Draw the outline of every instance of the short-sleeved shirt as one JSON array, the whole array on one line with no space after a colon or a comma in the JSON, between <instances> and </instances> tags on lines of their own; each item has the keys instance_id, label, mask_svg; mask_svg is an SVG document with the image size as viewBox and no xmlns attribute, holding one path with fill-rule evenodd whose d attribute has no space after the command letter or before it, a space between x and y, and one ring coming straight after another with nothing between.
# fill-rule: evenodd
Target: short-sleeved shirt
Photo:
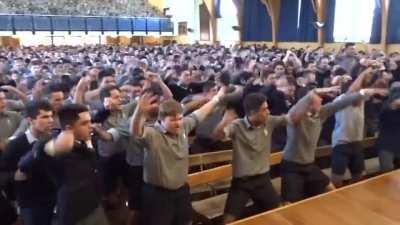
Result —
<instances>
[{"instance_id":1,"label":"short-sleeved shirt","mask_svg":"<svg viewBox=\"0 0 400 225\"><path fill-rule=\"evenodd\" d=\"M99 139L98 142L98 151L100 156L103 157L109 157L117 153L124 151L123 147L123 139L117 140L119 141L110 142ZM103 127L108 130L119 126L125 119L122 114L123 113L117 113L115 114L111 114L103 124Z\"/></svg>"},{"instance_id":2,"label":"short-sleeved shirt","mask_svg":"<svg viewBox=\"0 0 400 225\"><path fill-rule=\"evenodd\" d=\"M131 134L130 131L130 117L122 122L121 121L120 125L114 128L109 129L107 132L111 134L114 142L120 142L122 147L122 148L126 150L126 162L131 166L143 166L143 162L144 154L143 146L139 144Z\"/></svg>"},{"instance_id":3,"label":"short-sleeved shirt","mask_svg":"<svg viewBox=\"0 0 400 225\"><path fill-rule=\"evenodd\" d=\"M14 133L18 128L22 119L21 115L19 113L11 111L6 111L1 113L0 114L0 140L5 140L12 136Z\"/></svg>"},{"instance_id":4,"label":"short-sleeved shirt","mask_svg":"<svg viewBox=\"0 0 400 225\"><path fill-rule=\"evenodd\" d=\"M183 118L183 130L177 135L170 135L159 121L150 126L144 126L143 137L136 137L137 142L144 147L144 182L149 184L168 189L173 190L179 189L181 187L186 183L189 165L189 141L188 134L198 125L199 120L195 113Z\"/></svg>"},{"instance_id":5,"label":"short-sleeved shirt","mask_svg":"<svg viewBox=\"0 0 400 225\"><path fill-rule=\"evenodd\" d=\"M274 129L279 126L285 126L287 123L287 116L269 116L269 117L265 124L258 127L253 127L247 117L235 120L224 129L225 136L232 140L233 146L233 176L237 178L258 175L268 172L270 168L269 158L271 150L271 137Z\"/></svg>"},{"instance_id":6,"label":"short-sleeved shirt","mask_svg":"<svg viewBox=\"0 0 400 225\"><path fill-rule=\"evenodd\" d=\"M333 146L355 142L362 141L364 137L364 102L363 100L360 106L351 106L344 109L335 113L335 127L332 133L332 144ZM335 99L335 101L341 100L344 96L343 94Z\"/></svg>"}]
</instances>

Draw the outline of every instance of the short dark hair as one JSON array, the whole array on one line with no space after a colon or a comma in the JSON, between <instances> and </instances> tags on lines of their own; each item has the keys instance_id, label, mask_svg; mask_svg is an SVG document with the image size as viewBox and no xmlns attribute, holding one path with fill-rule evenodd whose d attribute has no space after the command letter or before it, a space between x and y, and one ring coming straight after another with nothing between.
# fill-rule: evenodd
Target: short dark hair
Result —
<instances>
[{"instance_id":1,"label":"short dark hair","mask_svg":"<svg viewBox=\"0 0 400 225\"><path fill-rule=\"evenodd\" d=\"M250 93L252 94L248 94L244 99L243 104L244 110L246 115L249 116L253 113L259 110L262 104L267 101L267 99L263 94L259 93Z\"/></svg>"},{"instance_id":2,"label":"short dark hair","mask_svg":"<svg viewBox=\"0 0 400 225\"><path fill-rule=\"evenodd\" d=\"M77 121L79 120L79 114L83 112L87 112L89 111L87 107L85 105L79 104L67 104L63 106L58 113L59 118L61 127L62 129L66 129L67 124L68 125L71 125Z\"/></svg>"},{"instance_id":3,"label":"short dark hair","mask_svg":"<svg viewBox=\"0 0 400 225\"><path fill-rule=\"evenodd\" d=\"M349 42L345 44L345 48L351 47L355 46L355 43L351 42Z\"/></svg>"},{"instance_id":4,"label":"short dark hair","mask_svg":"<svg viewBox=\"0 0 400 225\"><path fill-rule=\"evenodd\" d=\"M99 73L98 77L99 81L100 81L106 77L114 77L116 72L115 71L113 68L106 68L102 69Z\"/></svg>"},{"instance_id":5,"label":"short dark hair","mask_svg":"<svg viewBox=\"0 0 400 225\"><path fill-rule=\"evenodd\" d=\"M220 73L217 77L222 84L226 86L228 86L230 83L231 79L231 75L229 71L222 71L221 74Z\"/></svg>"},{"instance_id":6,"label":"short dark hair","mask_svg":"<svg viewBox=\"0 0 400 225\"><path fill-rule=\"evenodd\" d=\"M116 90L120 91L120 89L116 86L110 86L106 87L100 90L100 96L101 102L102 100L103 102L106 97L110 97L111 96L111 92L114 90Z\"/></svg>"},{"instance_id":7,"label":"short dark hair","mask_svg":"<svg viewBox=\"0 0 400 225\"><path fill-rule=\"evenodd\" d=\"M169 100L167 100L161 103L159 107L159 111L158 115L159 119L163 119L168 116L175 116L183 113L183 109L181 104L175 100L171 99Z\"/></svg>"},{"instance_id":8,"label":"short dark hair","mask_svg":"<svg viewBox=\"0 0 400 225\"><path fill-rule=\"evenodd\" d=\"M30 101L26 104L25 109L25 116L33 119L37 117L39 115L40 111L40 110L47 111L52 111L52 109L50 104L48 101L40 100L38 101Z\"/></svg>"},{"instance_id":9,"label":"short dark hair","mask_svg":"<svg viewBox=\"0 0 400 225\"><path fill-rule=\"evenodd\" d=\"M46 94L49 95L56 92L69 92L65 89L68 89L68 87L59 82L52 82L54 83L50 83L48 86Z\"/></svg>"},{"instance_id":10,"label":"short dark hair","mask_svg":"<svg viewBox=\"0 0 400 225\"><path fill-rule=\"evenodd\" d=\"M163 96L163 92L161 88L158 84L154 84L154 83L152 84L147 88L142 91L142 94L148 93L153 95L162 96Z\"/></svg>"},{"instance_id":11,"label":"short dark hair","mask_svg":"<svg viewBox=\"0 0 400 225\"><path fill-rule=\"evenodd\" d=\"M137 68L134 68L131 72L131 77L144 77L144 71L142 69L135 67Z\"/></svg>"}]
</instances>

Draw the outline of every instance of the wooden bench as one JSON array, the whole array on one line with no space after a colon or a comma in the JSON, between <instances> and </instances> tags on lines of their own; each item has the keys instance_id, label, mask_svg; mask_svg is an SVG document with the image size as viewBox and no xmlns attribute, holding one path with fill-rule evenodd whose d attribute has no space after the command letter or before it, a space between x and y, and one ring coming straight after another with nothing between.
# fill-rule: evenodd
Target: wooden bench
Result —
<instances>
[{"instance_id":1,"label":"wooden bench","mask_svg":"<svg viewBox=\"0 0 400 225\"><path fill-rule=\"evenodd\" d=\"M222 166L194 173L188 176L188 183L193 191L196 187L207 185L215 194L216 192L214 186L219 182L223 181L229 185L232 175L232 164L228 164ZM192 205L195 211L199 214L210 220L212 220L222 215L226 200L228 194L224 193L225 194L219 194L212 197L197 201L193 201ZM329 156L331 153L331 146L322 146L317 149L316 154L316 158L319 158ZM282 152L272 153L269 159L271 166L278 165L280 164L283 155ZM366 138L362 143L363 148L365 149L373 146L377 138ZM227 159L232 156L232 150L228 150L219 153L219 158ZM280 193L280 178L271 180L275 189ZM324 172L328 175L330 174L330 170L326 169Z\"/></svg>"},{"instance_id":2,"label":"wooden bench","mask_svg":"<svg viewBox=\"0 0 400 225\"><path fill-rule=\"evenodd\" d=\"M397 170L378 176L317 196L292 204L237 221L229 225L259 225L263 224L274 225L294 225L298 224L317 225L323 224L326 225L379 225L383 224L388 225L396 225L400 224L399 204L400 200L400 170Z\"/></svg>"}]
</instances>

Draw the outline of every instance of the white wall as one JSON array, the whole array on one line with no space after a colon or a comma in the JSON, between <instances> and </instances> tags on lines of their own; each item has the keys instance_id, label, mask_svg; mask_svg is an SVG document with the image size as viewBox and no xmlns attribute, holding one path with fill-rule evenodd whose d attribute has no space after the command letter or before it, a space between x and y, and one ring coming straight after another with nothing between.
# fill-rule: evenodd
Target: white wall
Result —
<instances>
[{"instance_id":1,"label":"white wall","mask_svg":"<svg viewBox=\"0 0 400 225\"><path fill-rule=\"evenodd\" d=\"M220 43L225 45L228 46L237 43L239 40L239 32L232 29L232 26L236 26L238 25L237 14L237 10L235 6L232 1L233 0L221 0L220 12L222 18L217 19L217 30L218 34L217 38L220 42Z\"/></svg>"},{"instance_id":2,"label":"white wall","mask_svg":"<svg viewBox=\"0 0 400 225\"><path fill-rule=\"evenodd\" d=\"M373 12L375 7L375 0L336 0L335 18L334 27L334 38L335 42L369 42L371 34L373 16Z\"/></svg>"},{"instance_id":3,"label":"white wall","mask_svg":"<svg viewBox=\"0 0 400 225\"><path fill-rule=\"evenodd\" d=\"M188 22L188 28L194 29L194 33L188 33L189 38L189 42L192 43L199 39L199 11L198 7L202 0L165 0L166 7L170 8L167 14L174 16L171 18L174 23L174 27L175 35L178 35L178 22Z\"/></svg>"}]
</instances>

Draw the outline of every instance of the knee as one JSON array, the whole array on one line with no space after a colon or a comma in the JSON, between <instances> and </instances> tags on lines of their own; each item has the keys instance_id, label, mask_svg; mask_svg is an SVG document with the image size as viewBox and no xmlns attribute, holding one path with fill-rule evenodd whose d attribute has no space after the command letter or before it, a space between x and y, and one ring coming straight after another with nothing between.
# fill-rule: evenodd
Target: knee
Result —
<instances>
[{"instance_id":1,"label":"knee","mask_svg":"<svg viewBox=\"0 0 400 225\"><path fill-rule=\"evenodd\" d=\"M224 224L228 224L234 222L237 218L233 215L229 214L225 214L227 215L224 215L223 222Z\"/></svg>"}]
</instances>

